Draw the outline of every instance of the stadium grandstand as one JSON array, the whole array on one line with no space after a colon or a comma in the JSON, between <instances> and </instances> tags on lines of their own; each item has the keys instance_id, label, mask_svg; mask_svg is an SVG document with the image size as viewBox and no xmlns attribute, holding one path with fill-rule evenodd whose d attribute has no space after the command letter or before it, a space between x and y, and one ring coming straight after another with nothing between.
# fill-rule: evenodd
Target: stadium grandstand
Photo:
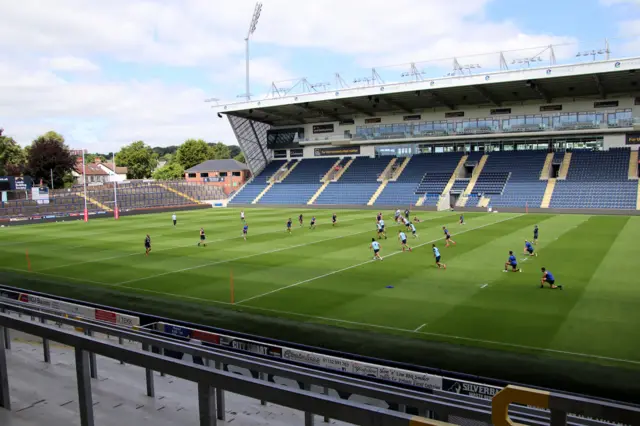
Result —
<instances>
[{"instance_id":1,"label":"stadium grandstand","mask_svg":"<svg viewBox=\"0 0 640 426\"><path fill-rule=\"evenodd\" d=\"M348 205L392 207L412 206L430 209L449 207L512 210L566 210L596 209L635 212L640 208L638 185L638 148L640 141L638 59L631 58L474 74L459 72L442 78L428 79L417 73L411 82L383 84L379 79L368 85L321 92L313 90L295 95L280 92L265 99L223 105L217 110L227 116L254 176L249 184L232 196L229 204Z\"/></svg>"}]
</instances>

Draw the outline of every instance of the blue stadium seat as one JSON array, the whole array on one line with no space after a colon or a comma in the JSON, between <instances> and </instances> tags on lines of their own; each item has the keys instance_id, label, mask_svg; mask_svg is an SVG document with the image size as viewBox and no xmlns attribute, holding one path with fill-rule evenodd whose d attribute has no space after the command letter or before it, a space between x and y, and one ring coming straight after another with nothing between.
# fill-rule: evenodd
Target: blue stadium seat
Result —
<instances>
[{"instance_id":1,"label":"blue stadium seat","mask_svg":"<svg viewBox=\"0 0 640 426\"><path fill-rule=\"evenodd\" d=\"M316 192L322 184L321 180L330 169L336 161L336 158L327 158L323 159L303 159L299 163L283 181L274 185L260 200L257 204L276 204L285 205L306 204Z\"/></svg>"},{"instance_id":2,"label":"blue stadium seat","mask_svg":"<svg viewBox=\"0 0 640 426\"><path fill-rule=\"evenodd\" d=\"M391 157L378 157L374 158L366 157L357 157L337 182L331 182L318 198L316 204L326 205L331 204L367 204L380 185L377 180L391 160Z\"/></svg>"},{"instance_id":3,"label":"blue stadium seat","mask_svg":"<svg viewBox=\"0 0 640 426\"><path fill-rule=\"evenodd\" d=\"M442 154L419 154L413 156L396 182L389 182L374 204L378 205L402 206L413 205L418 201L419 197L435 187L438 197L441 192L438 188L444 187L453 173L463 153L444 153ZM429 178L433 178L437 181L431 187ZM447 178L442 186L442 176L447 174ZM419 186L424 184L424 192L419 192ZM437 198L434 203L424 205L433 205L437 204ZM425 181L425 174L429 175ZM429 198L429 202L434 201Z\"/></svg>"},{"instance_id":4,"label":"blue stadium seat","mask_svg":"<svg viewBox=\"0 0 640 426\"><path fill-rule=\"evenodd\" d=\"M284 160L275 160L268 164L263 171L248 184L244 186L236 196L231 200L230 205L239 204L250 204L268 185L268 179L276 173L288 161Z\"/></svg>"},{"instance_id":5,"label":"blue stadium seat","mask_svg":"<svg viewBox=\"0 0 640 426\"><path fill-rule=\"evenodd\" d=\"M611 209L636 209L638 181L628 179L628 172L630 153L629 148L613 148L608 151L596 151L574 150L572 156L566 180L557 181L550 204L550 208L588 208Z\"/></svg>"}]
</instances>

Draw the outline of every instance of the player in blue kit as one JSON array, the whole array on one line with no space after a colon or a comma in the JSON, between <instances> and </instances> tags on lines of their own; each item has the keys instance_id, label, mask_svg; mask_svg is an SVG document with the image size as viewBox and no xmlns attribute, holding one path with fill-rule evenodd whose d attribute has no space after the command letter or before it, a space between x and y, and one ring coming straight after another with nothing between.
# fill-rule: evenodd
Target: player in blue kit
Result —
<instances>
[{"instance_id":1,"label":"player in blue kit","mask_svg":"<svg viewBox=\"0 0 640 426\"><path fill-rule=\"evenodd\" d=\"M538 225L535 225L534 228L533 235L534 233L533 239L533 243L537 245L539 233Z\"/></svg>"},{"instance_id":2,"label":"player in blue kit","mask_svg":"<svg viewBox=\"0 0 640 426\"><path fill-rule=\"evenodd\" d=\"M518 268L518 265L517 260L514 254L513 255L513 251L509 251L509 256L508 260L505 264L505 268L503 272L508 272L509 265L513 269L510 271L515 272L522 272L522 269Z\"/></svg>"},{"instance_id":3,"label":"player in blue kit","mask_svg":"<svg viewBox=\"0 0 640 426\"><path fill-rule=\"evenodd\" d=\"M373 250L374 254L373 259L375 260L377 259L381 261L384 259L380 256L381 245L380 247L379 241L378 243L375 239L376 238L372 238L372 241L370 245L370 249Z\"/></svg>"},{"instance_id":4,"label":"player in blue kit","mask_svg":"<svg viewBox=\"0 0 640 426\"><path fill-rule=\"evenodd\" d=\"M148 256L151 250L151 240L149 234L147 234L145 240L144 244L145 246L145 256Z\"/></svg>"},{"instance_id":5,"label":"player in blue kit","mask_svg":"<svg viewBox=\"0 0 640 426\"><path fill-rule=\"evenodd\" d=\"M537 253L534 253L534 248L532 244L527 240L525 240L524 253L526 256L527 254L530 256L537 256Z\"/></svg>"},{"instance_id":6,"label":"player in blue kit","mask_svg":"<svg viewBox=\"0 0 640 426\"><path fill-rule=\"evenodd\" d=\"M441 255L438 248L437 248L435 244L433 244L432 247L433 253L437 267L440 268L446 269L446 264L442 263L441 262Z\"/></svg>"},{"instance_id":7,"label":"player in blue kit","mask_svg":"<svg viewBox=\"0 0 640 426\"><path fill-rule=\"evenodd\" d=\"M316 225L315 226L316 221L316 217L314 216L313 216L310 223L310 227L308 228L313 229L315 229Z\"/></svg>"},{"instance_id":8,"label":"player in blue kit","mask_svg":"<svg viewBox=\"0 0 640 426\"><path fill-rule=\"evenodd\" d=\"M289 234L291 234L292 221L291 218L289 218L286 225L286 229Z\"/></svg>"},{"instance_id":9,"label":"player in blue kit","mask_svg":"<svg viewBox=\"0 0 640 426\"><path fill-rule=\"evenodd\" d=\"M443 231L445 236L446 246L444 247L449 247L450 245L450 243L454 245L456 245L456 242L451 239L451 236L446 226L443 226Z\"/></svg>"},{"instance_id":10,"label":"player in blue kit","mask_svg":"<svg viewBox=\"0 0 640 426\"><path fill-rule=\"evenodd\" d=\"M248 225L245 221L245 223L243 227L242 235L244 240L246 241L247 239L248 229Z\"/></svg>"},{"instance_id":11,"label":"player in blue kit","mask_svg":"<svg viewBox=\"0 0 640 426\"><path fill-rule=\"evenodd\" d=\"M459 223L462 225L466 224L465 223L464 219L464 215L462 214L461 214L459 219Z\"/></svg>"},{"instance_id":12,"label":"player in blue kit","mask_svg":"<svg viewBox=\"0 0 640 426\"><path fill-rule=\"evenodd\" d=\"M402 251L404 252L407 248L409 252L413 251L411 247L407 245L407 238L406 234L402 231L398 231L398 238L401 243Z\"/></svg>"},{"instance_id":13,"label":"player in blue kit","mask_svg":"<svg viewBox=\"0 0 640 426\"><path fill-rule=\"evenodd\" d=\"M545 282L549 284L551 289L563 289L563 285L556 285L555 282L555 278L553 274L549 271L545 269L547 268L542 267L540 271L544 274L543 275L541 279L541 283L540 288L544 288L544 284Z\"/></svg>"}]
</instances>

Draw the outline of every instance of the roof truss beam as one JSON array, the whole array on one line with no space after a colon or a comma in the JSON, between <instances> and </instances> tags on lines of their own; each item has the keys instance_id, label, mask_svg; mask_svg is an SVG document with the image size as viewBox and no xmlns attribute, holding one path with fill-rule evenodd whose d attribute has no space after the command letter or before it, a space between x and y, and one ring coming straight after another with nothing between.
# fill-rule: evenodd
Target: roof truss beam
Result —
<instances>
[{"instance_id":1,"label":"roof truss beam","mask_svg":"<svg viewBox=\"0 0 640 426\"><path fill-rule=\"evenodd\" d=\"M540 85L537 81L533 80L530 80L526 82L527 86L528 86L537 93L540 97L544 99L546 103L551 103L553 100L553 98L549 92L542 87Z\"/></svg>"},{"instance_id":2,"label":"roof truss beam","mask_svg":"<svg viewBox=\"0 0 640 426\"><path fill-rule=\"evenodd\" d=\"M351 109L367 116L372 117L376 115L373 112L369 111L350 102L346 101L336 101L339 103L343 106L349 109Z\"/></svg>"},{"instance_id":3,"label":"roof truss beam","mask_svg":"<svg viewBox=\"0 0 640 426\"><path fill-rule=\"evenodd\" d=\"M385 97L380 98L381 103L382 102L393 108L395 108L403 111L408 113L412 113L415 111L401 102L400 102L389 99Z\"/></svg>"},{"instance_id":4,"label":"roof truss beam","mask_svg":"<svg viewBox=\"0 0 640 426\"><path fill-rule=\"evenodd\" d=\"M299 124L305 124L305 121L301 118L283 114L278 113L274 113L270 111L266 111L261 109L254 109L255 112L258 112L266 115L265 120L269 117L273 117L281 119L295 122Z\"/></svg>"},{"instance_id":5,"label":"roof truss beam","mask_svg":"<svg viewBox=\"0 0 640 426\"><path fill-rule=\"evenodd\" d=\"M481 94L484 98L496 106L501 106L502 104L488 89L482 86L472 86L475 90Z\"/></svg>"},{"instance_id":6,"label":"roof truss beam","mask_svg":"<svg viewBox=\"0 0 640 426\"><path fill-rule=\"evenodd\" d=\"M607 92L604 87L602 83L602 81L599 75L594 73L593 77L598 91L602 99L606 99L607 97Z\"/></svg>"},{"instance_id":7,"label":"roof truss beam","mask_svg":"<svg viewBox=\"0 0 640 426\"><path fill-rule=\"evenodd\" d=\"M428 92L436 101L444 105L450 109L451 110L457 110L456 105L451 102L441 95L438 91L432 90Z\"/></svg>"},{"instance_id":8,"label":"roof truss beam","mask_svg":"<svg viewBox=\"0 0 640 426\"><path fill-rule=\"evenodd\" d=\"M336 113L332 111L328 111L324 109L308 105L308 103L303 105L295 104L294 106L305 111L310 112L318 113L322 116L325 116L331 118L336 121L342 121L342 118Z\"/></svg>"}]
</instances>

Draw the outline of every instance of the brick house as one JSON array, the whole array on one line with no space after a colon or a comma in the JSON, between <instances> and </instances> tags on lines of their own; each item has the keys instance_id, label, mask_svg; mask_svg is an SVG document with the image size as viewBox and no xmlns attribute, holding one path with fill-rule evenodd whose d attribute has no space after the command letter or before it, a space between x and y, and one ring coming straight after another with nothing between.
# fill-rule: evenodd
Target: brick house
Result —
<instances>
[{"instance_id":1,"label":"brick house","mask_svg":"<svg viewBox=\"0 0 640 426\"><path fill-rule=\"evenodd\" d=\"M214 186L221 187L227 195L234 191L238 190L250 177L250 171L247 165L232 159L224 160L209 160L195 166L185 171L185 181L192 182L203 183Z\"/></svg>"}]
</instances>

